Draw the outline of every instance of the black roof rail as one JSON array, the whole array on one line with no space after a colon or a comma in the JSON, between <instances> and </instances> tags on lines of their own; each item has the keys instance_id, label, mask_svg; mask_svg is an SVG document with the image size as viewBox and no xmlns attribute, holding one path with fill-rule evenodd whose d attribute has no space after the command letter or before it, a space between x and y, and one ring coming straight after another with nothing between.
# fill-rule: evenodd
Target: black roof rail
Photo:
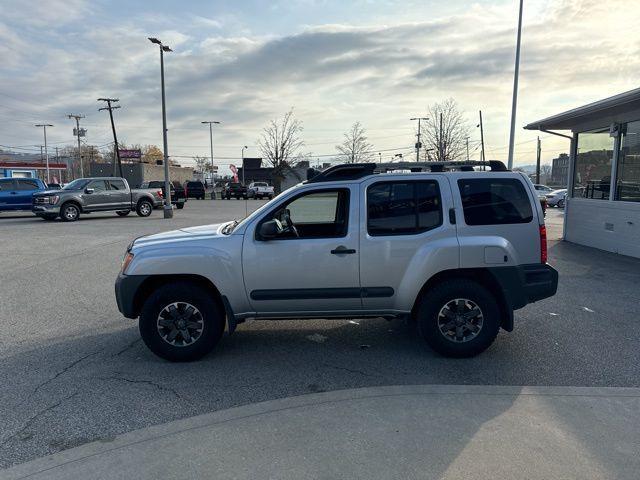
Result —
<instances>
[{"instance_id":1,"label":"black roof rail","mask_svg":"<svg viewBox=\"0 0 640 480\"><path fill-rule=\"evenodd\" d=\"M376 163L350 163L348 164L342 164L333 166L319 172L315 170L316 174L311 176L309 171L307 172L308 180L304 183L313 183L346 180L355 180L373 174L376 167Z\"/></svg>"},{"instance_id":2,"label":"black roof rail","mask_svg":"<svg viewBox=\"0 0 640 480\"><path fill-rule=\"evenodd\" d=\"M495 160L485 161L448 161L408 162L368 163L353 163L341 164L333 166L321 171L311 168L307 169L307 179L305 183L315 183L345 180L354 180L377 173L384 173L392 171L404 170L408 170L412 172L431 172L462 171L474 171L474 167L487 168L494 172L498 171L502 172L509 171L503 162Z\"/></svg>"}]
</instances>

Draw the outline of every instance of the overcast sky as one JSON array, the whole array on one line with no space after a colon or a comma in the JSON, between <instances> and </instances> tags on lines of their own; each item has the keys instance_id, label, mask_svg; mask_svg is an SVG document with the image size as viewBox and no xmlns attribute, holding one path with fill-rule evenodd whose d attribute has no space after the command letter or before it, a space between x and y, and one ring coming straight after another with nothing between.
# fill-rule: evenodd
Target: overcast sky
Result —
<instances>
[{"instance_id":1,"label":"overcast sky","mask_svg":"<svg viewBox=\"0 0 640 480\"><path fill-rule=\"evenodd\" d=\"M215 153L221 164L233 162L244 144L250 146L246 156L260 155L255 145L266 122L293 108L304 125L305 152L330 156L352 122L361 121L376 150L411 152L414 130L410 117L423 115L428 104L450 97L455 98L469 120L472 146L478 142L477 113L483 111L487 157L506 160L512 91L517 1L348 1L318 0L258 1L226 0L168 1L0 0L0 144L27 149L43 142L41 133L33 123L53 123L48 136L52 147L73 143L71 113L86 114L87 141L98 146L112 141L107 112L98 112L97 97L119 97L122 108L115 113L118 136L127 143L162 145L158 49L146 39L154 35L174 49L165 59L170 154L185 164L192 155L209 155L208 129L201 120L217 120L223 123L214 132ZM535 162L535 134L521 129L524 124L576 106L640 86L640 10L637 0L525 0L525 8L516 143L516 165ZM543 162L568 149L567 141L543 134Z\"/></svg>"}]
</instances>

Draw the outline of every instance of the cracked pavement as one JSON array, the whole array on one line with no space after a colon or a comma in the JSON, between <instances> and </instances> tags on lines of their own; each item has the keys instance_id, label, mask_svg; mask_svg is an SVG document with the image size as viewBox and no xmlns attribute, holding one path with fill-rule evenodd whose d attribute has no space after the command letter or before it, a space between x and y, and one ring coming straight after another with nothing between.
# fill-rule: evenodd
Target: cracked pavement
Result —
<instances>
[{"instance_id":1,"label":"cracked pavement","mask_svg":"<svg viewBox=\"0 0 640 480\"><path fill-rule=\"evenodd\" d=\"M561 273L558 295L516 312L514 333L501 333L493 347L476 359L460 360L444 359L433 354L409 325L377 319L352 322L339 320L256 322L241 324L233 337L225 336L217 349L198 363L172 364L153 356L140 340L136 323L119 315L112 287L126 246L136 236L193 225L213 223L245 215L243 201L192 201L171 220L164 220L160 210L145 220L134 215L122 218L108 213L85 216L77 223L45 222L26 213L14 215L0 214L1 265L0 274L0 383L0 467L5 467L92 441L110 441L116 435L139 428L235 406L307 393L369 386L409 384L565 385L570 386L640 386L640 339L636 334L635 303L640 275L640 261L559 242L562 212L551 209L547 222L550 240L550 257ZM250 208L256 208L264 202L248 201ZM321 343L308 339L326 337Z\"/></svg>"}]
</instances>

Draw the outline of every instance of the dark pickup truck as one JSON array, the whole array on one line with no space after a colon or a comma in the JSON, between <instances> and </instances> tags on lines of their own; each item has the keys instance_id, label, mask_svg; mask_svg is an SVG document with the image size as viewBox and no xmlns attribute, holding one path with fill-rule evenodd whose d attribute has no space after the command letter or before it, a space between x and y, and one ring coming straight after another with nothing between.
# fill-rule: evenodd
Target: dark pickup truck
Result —
<instances>
[{"instance_id":1,"label":"dark pickup truck","mask_svg":"<svg viewBox=\"0 0 640 480\"><path fill-rule=\"evenodd\" d=\"M120 216L125 216L134 210L140 217L147 217L152 213L153 208L161 205L163 195L160 189L130 189L126 179L118 177L96 177L94 178L81 178L73 181L60 190L46 191L33 194L32 213L46 220L54 220L59 216L63 221L70 222L77 220L81 214L102 211L114 211Z\"/></svg>"},{"instance_id":2,"label":"dark pickup truck","mask_svg":"<svg viewBox=\"0 0 640 480\"><path fill-rule=\"evenodd\" d=\"M228 200L233 197L237 199L241 198L246 199L248 198L248 191L246 186L238 182L229 182L224 185L222 192L222 198Z\"/></svg>"},{"instance_id":3,"label":"dark pickup truck","mask_svg":"<svg viewBox=\"0 0 640 480\"><path fill-rule=\"evenodd\" d=\"M171 203L176 206L177 209L183 209L186 201L187 201L184 188L177 182L170 182ZM148 182L144 182L141 186L142 189L160 189L164 199L165 193L165 185L164 181L150 181Z\"/></svg>"}]
</instances>

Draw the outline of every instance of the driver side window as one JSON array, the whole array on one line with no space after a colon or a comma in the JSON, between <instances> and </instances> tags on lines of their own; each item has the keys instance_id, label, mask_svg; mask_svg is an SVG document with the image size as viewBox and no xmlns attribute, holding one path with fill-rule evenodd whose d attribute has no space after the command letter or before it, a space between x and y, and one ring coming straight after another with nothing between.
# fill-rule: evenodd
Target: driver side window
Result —
<instances>
[{"instance_id":1,"label":"driver side window","mask_svg":"<svg viewBox=\"0 0 640 480\"><path fill-rule=\"evenodd\" d=\"M276 238L323 238L342 237L347 234L348 222L349 196L350 191L346 189L334 189L330 190L313 191L295 198L276 210L267 218L278 219L282 224L285 231Z\"/></svg>"}]
</instances>

